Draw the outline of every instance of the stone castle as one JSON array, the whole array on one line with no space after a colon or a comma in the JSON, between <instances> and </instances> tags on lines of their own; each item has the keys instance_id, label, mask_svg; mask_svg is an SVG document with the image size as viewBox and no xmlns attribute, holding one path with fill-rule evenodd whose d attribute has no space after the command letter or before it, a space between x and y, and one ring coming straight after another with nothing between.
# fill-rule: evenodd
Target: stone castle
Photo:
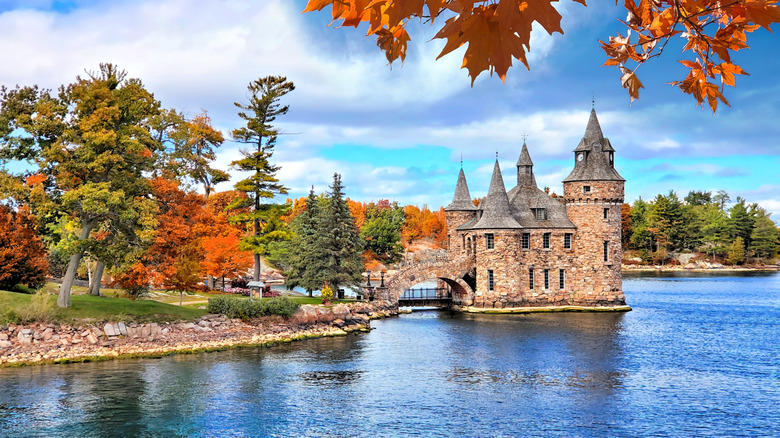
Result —
<instances>
[{"instance_id":1,"label":"stone castle","mask_svg":"<svg viewBox=\"0 0 780 438\"><path fill-rule=\"evenodd\" d=\"M487 196L475 206L470 195L464 172L460 171L453 201L445 208L448 230L450 259L466 260L469 273L463 280L473 289L461 299L461 305L484 309L531 307L579 307L624 310L626 306L621 277L621 208L624 198L624 180L614 168L614 148L603 135L594 109L592 110L583 138L574 150L574 168L563 182L564 196L555 199L537 187L531 157L524 142L517 164L517 185L507 192L497 160L495 164Z\"/></svg>"}]
</instances>

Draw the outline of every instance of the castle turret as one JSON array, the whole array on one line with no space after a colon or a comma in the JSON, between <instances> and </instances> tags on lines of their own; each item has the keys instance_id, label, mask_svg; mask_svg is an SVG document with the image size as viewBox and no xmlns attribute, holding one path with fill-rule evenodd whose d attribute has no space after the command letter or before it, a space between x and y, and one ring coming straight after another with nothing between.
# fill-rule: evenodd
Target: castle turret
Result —
<instances>
[{"instance_id":1,"label":"castle turret","mask_svg":"<svg viewBox=\"0 0 780 438\"><path fill-rule=\"evenodd\" d=\"M536 183L533 171L533 164L525 142L524 141L522 148L521 153L516 165L517 169L517 185L521 187L536 187Z\"/></svg>"},{"instance_id":2,"label":"castle turret","mask_svg":"<svg viewBox=\"0 0 780 438\"><path fill-rule=\"evenodd\" d=\"M463 169L461 168L459 175L453 200L445 209L445 215L447 223L449 253L453 258L463 254L464 248L464 244L463 240L456 232L457 227L474 220L479 209L472 201Z\"/></svg>"},{"instance_id":3,"label":"castle turret","mask_svg":"<svg viewBox=\"0 0 780 438\"><path fill-rule=\"evenodd\" d=\"M621 266L622 253L621 240L621 208L624 198L624 180L614 168L614 150L608 139L604 137L594 108L591 113L583 138L574 150L575 158L575 166L571 173L563 182L567 213L569 218L577 228L575 243L579 269L590 269L592 273L583 272L576 276L581 284L577 285L580 300L591 302L595 305L625 305L625 299L622 289Z\"/></svg>"}]
</instances>

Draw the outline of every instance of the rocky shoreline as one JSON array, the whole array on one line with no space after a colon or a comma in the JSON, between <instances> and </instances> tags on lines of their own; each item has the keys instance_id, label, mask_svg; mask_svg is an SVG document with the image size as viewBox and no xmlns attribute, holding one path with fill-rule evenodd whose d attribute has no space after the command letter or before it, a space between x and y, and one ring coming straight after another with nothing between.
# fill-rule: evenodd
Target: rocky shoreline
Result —
<instances>
[{"instance_id":1,"label":"rocky shoreline","mask_svg":"<svg viewBox=\"0 0 780 438\"><path fill-rule=\"evenodd\" d=\"M265 317L246 322L221 315L206 315L193 322L139 324L119 322L106 322L77 325L55 324L10 325L0 328L0 367L97 361L122 358L157 357L173 354L204 352L244 347L269 346L274 344L328 336L342 336L350 333L370 330L370 320L398 315L398 308L364 303L337 304L332 307L304 305L290 318L274 317Z\"/></svg>"}]
</instances>

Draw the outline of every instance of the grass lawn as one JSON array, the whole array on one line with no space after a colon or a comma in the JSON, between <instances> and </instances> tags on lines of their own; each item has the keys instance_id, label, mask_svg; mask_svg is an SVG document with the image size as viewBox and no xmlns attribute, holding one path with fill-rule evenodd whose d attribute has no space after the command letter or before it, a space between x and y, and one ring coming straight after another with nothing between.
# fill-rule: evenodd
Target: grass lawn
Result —
<instances>
[{"instance_id":1,"label":"grass lawn","mask_svg":"<svg viewBox=\"0 0 780 438\"><path fill-rule=\"evenodd\" d=\"M204 315L206 311L201 309L186 307L181 307L150 300L139 300L133 301L127 298L99 297L88 295L71 295L72 307L65 309L56 308L56 295L49 296L53 311L52 316L54 320L68 323L80 320L87 320L136 321L140 322L159 321L192 320ZM6 306L23 316L25 310L31 301L32 295L4 291L0 291L0 313L6 313Z\"/></svg>"},{"instance_id":2,"label":"grass lawn","mask_svg":"<svg viewBox=\"0 0 780 438\"><path fill-rule=\"evenodd\" d=\"M298 303L302 305L307 304L317 305L322 303L322 299L319 297L297 296L289 296L290 300L294 302ZM355 300L332 300L331 303L334 304L355 302Z\"/></svg>"}]
</instances>

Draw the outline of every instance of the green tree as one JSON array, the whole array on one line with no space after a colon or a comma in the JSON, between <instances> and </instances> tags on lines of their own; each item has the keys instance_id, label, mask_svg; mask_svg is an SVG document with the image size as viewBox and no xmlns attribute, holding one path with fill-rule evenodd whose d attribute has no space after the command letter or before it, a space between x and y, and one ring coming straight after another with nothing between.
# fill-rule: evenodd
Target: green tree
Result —
<instances>
[{"instance_id":1,"label":"green tree","mask_svg":"<svg viewBox=\"0 0 780 438\"><path fill-rule=\"evenodd\" d=\"M746 205L745 199L737 196L737 203L729 209L729 222L731 229L733 238L741 237L745 251L750 244L753 228L755 221L757 204Z\"/></svg>"},{"instance_id":2,"label":"green tree","mask_svg":"<svg viewBox=\"0 0 780 438\"><path fill-rule=\"evenodd\" d=\"M712 193L708 191L693 191L692 189L684 199L685 203L691 206L700 206L712 203L713 201L712 197Z\"/></svg>"},{"instance_id":3,"label":"green tree","mask_svg":"<svg viewBox=\"0 0 780 438\"><path fill-rule=\"evenodd\" d=\"M720 190L712 197L712 201L717 204L721 211L725 211L725 205L731 200L730 196L725 190Z\"/></svg>"},{"instance_id":4,"label":"green tree","mask_svg":"<svg viewBox=\"0 0 780 438\"><path fill-rule=\"evenodd\" d=\"M401 243L401 232L405 217L403 209L396 204L387 208L377 208L369 204L366 215L367 219L360 232L362 238L365 242L366 249L370 251L375 255L377 259L384 263L394 263L401 259L403 255L403 247Z\"/></svg>"},{"instance_id":5,"label":"green tree","mask_svg":"<svg viewBox=\"0 0 780 438\"><path fill-rule=\"evenodd\" d=\"M362 247L362 241L355 226L342 190L341 176L334 172L334 179L327 207L322 209L318 223L318 231L319 237L317 243L318 250L322 252L323 262L324 260L321 280L337 291L339 287L348 286L358 287L362 280L363 264L361 259Z\"/></svg>"},{"instance_id":6,"label":"green tree","mask_svg":"<svg viewBox=\"0 0 780 438\"><path fill-rule=\"evenodd\" d=\"M656 245L656 252L662 249L668 251L680 248L680 229L683 222L681 203L674 192L670 191L668 195L658 195L649 209L647 219L647 228L653 235Z\"/></svg>"},{"instance_id":7,"label":"green tree","mask_svg":"<svg viewBox=\"0 0 780 438\"><path fill-rule=\"evenodd\" d=\"M289 289L299 286L307 290L308 294L312 296L312 291L321 288L324 282L322 275L325 260L324 253L318 246L320 231L318 225L321 220L321 207L322 201L315 196L313 186L306 201L306 209L294 219L291 225L296 234L287 246L284 259L287 266L285 273L287 278L286 285Z\"/></svg>"},{"instance_id":8,"label":"green tree","mask_svg":"<svg viewBox=\"0 0 780 438\"><path fill-rule=\"evenodd\" d=\"M770 217L770 214L762 208L758 208L757 214L751 236L750 251L754 257L760 260L774 258L778 251L778 247L777 243L780 236L778 229Z\"/></svg>"},{"instance_id":9,"label":"green tree","mask_svg":"<svg viewBox=\"0 0 780 438\"><path fill-rule=\"evenodd\" d=\"M701 231L701 244L700 248L703 252L711 254L713 262L715 259L716 254L721 254L725 253L731 234L730 228L726 214L721 208L719 204L714 203L703 206L699 212L702 224Z\"/></svg>"},{"instance_id":10,"label":"green tree","mask_svg":"<svg viewBox=\"0 0 780 438\"><path fill-rule=\"evenodd\" d=\"M261 255L268 250L268 242L290 236L289 231L282 231L280 225L272 220L278 211L262 204L262 199L271 199L278 194L286 194L287 190L275 176L279 168L270 162L279 132L272 124L278 116L286 114L290 107L280 105L279 100L288 93L294 90L294 85L284 77L276 76L268 76L254 81L247 86L250 94L248 104L234 103L241 111L237 114L246 121L246 126L232 131L232 137L238 142L252 147L240 150L244 158L231 163L232 167L237 170L251 173L248 177L235 184L235 189L248 195L245 201L232 204L230 208L251 206L251 212L235 219L253 223L253 236L242 239L242 249L250 249L254 255L254 281L260 280Z\"/></svg>"},{"instance_id":11,"label":"green tree","mask_svg":"<svg viewBox=\"0 0 780 438\"><path fill-rule=\"evenodd\" d=\"M728 261L733 265L742 264L745 260L745 247L742 238L738 236L731 244L728 249Z\"/></svg>"},{"instance_id":12,"label":"green tree","mask_svg":"<svg viewBox=\"0 0 780 438\"><path fill-rule=\"evenodd\" d=\"M40 172L50 177L49 211L65 217L74 231L67 246L70 257L58 298L59 307L69 307L71 287L83 255L98 246L105 245L105 240L92 235L92 231L102 228L125 235L128 242L137 242L136 233L154 227L154 202L147 198L151 190L143 174L152 170L161 147L150 131L150 119L160 113L159 103L138 79L126 79L126 72L118 70L113 64L101 64L98 72L89 73L87 78L77 77L76 82L60 88L56 97L46 90L30 87L2 91L0 156L33 161L38 165Z\"/></svg>"},{"instance_id":13,"label":"green tree","mask_svg":"<svg viewBox=\"0 0 780 438\"><path fill-rule=\"evenodd\" d=\"M641 250L647 255L652 251L652 244L653 238L652 233L648 230L647 219L649 206L641 197L636 200L631 208L631 227L632 231L631 240L631 244L634 249Z\"/></svg>"}]
</instances>

